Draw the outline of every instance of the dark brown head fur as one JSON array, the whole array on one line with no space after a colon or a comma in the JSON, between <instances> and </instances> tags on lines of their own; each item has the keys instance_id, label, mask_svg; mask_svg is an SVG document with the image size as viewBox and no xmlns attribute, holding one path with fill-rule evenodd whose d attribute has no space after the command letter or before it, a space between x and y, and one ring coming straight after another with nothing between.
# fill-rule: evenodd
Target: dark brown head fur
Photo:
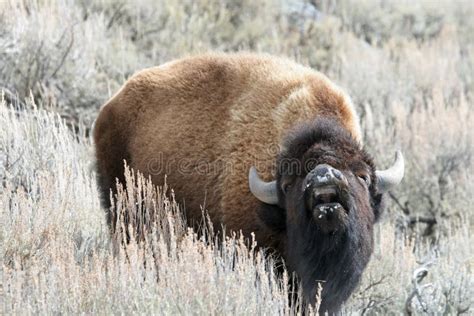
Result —
<instances>
[{"instance_id":1,"label":"dark brown head fur","mask_svg":"<svg viewBox=\"0 0 474 316\"><path fill-rule=\"evenodd\" d=\"M280 250L289 268L296 272L302 282L303 289L308 302L314 303L317 286L316 280L321 281L323 286L321 311L336 312L358 284L364 269L368 262L373 249L373 226L381 211L381 196L375 190L376 180L373 160L338 122L331 119L319 118L312 123L301 125L291 132L284 144L284 151L278 156L277 183L279 191L279 206L261 205L261 219L284 239ZM347 180L346 205L345 220L340 229L327 233L322 226L315 222L313 215L305 203L304 181L309 172L318 164L328 164L341 172Z\"/></svg>"}]
</instances>

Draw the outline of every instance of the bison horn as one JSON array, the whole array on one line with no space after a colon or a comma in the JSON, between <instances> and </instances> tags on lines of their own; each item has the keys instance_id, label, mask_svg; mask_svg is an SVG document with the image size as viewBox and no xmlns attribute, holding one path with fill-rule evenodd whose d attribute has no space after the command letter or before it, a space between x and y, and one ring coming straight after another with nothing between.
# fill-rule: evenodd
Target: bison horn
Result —
<instances>
[{"instance_id":1,"label":"bison horn","mask_svg":"<svg viewBox=\"0 0 474 316\"><path fill-rule=\"evenodd\" d=\"M274 205L278 203L277 186L276 181L266 182L261 179L258 174L256 168L252 166L249 171L249 187L252 194L260 201L265 203Z\"/></svg>"},{"instance_id":2,"label":"bison horn","mask_svg":"<svg viewBox=\"0 0 474 316\"><path fill-rule=\"evenodd\" d=\"M385 170L380 171L376 170L377 182L377 190L380 194L388 191L392 189L400 183L404 175L404 159L401 151L397 151L395 161L391 167Z\"/></svg>"}]
</instances>

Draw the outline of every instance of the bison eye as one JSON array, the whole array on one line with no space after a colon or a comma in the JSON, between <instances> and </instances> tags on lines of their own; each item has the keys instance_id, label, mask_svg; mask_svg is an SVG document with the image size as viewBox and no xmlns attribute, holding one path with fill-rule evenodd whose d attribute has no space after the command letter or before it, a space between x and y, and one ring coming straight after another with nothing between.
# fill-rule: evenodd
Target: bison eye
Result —
<instances>
[{"instance_id":1,"label":"bison eye","mask_svg":"<svg viewBox=\"0 0 474 316\"><path fill-rule=\"evenodd\" d=\"M291 183L288 181L283 181L281 185L281 188L284 194L286 195L288 192L291 186Z\"/></svg>"},{"instance_id":2,"label":"bison eye","mask_svg":"<svg viewBox=\"0 0 474 316\"><path fill-rule=\"evenodd\" d=\"M361 174L357 176L359 177L358 178L366 184L368 188L370 186L370 182L371 182L369 175L365 174Z\"/></svg>"}]
</instances>

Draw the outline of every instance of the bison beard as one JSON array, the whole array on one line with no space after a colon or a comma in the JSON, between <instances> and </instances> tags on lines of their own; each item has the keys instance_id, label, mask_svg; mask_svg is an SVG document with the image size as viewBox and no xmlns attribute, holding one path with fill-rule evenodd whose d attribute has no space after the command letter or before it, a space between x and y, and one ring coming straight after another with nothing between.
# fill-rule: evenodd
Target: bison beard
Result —
<instances>
[{"instance_id":1,"label":"bison beard","mask_svg":"<svg viewBox=\"0 0 474 316\"><path fill-rule=\"evenodd\" d=\"M372 183L365 193L355 178L350 178L346 171L348 182L347 195L341 198L345 209L341 218L336 218L337 228L329 232L326 229L327 222L319 223L305 202L305 193L298 189L300 185L297 180L286 194L280 188L279 193L279 205L275 206L263 203L259 214L262 221L284 240L277 248L278 252L282 254L289 270L296 272L301 282L306 303L314 304L319 281L323 287L320 312L336 313L348 298L359 282L363 271L368 262L373 249L373 224L380 214L382 195L375 192L376 180L374 165L370 156L361 149L359 144L343 129L334 120L318 119L314 123L301 126L289 136L285 143L286 150L281 153L278 159L277 178L277 187L281 188L283 183L289 176L303 179L311 170L306 169L298 170L298 166L309 165L309 159L318 164L329 163L340 170L347 170L364 164L368 169ZM299 163L288 164L288 160Z\"/></svg>"}]
</instances>

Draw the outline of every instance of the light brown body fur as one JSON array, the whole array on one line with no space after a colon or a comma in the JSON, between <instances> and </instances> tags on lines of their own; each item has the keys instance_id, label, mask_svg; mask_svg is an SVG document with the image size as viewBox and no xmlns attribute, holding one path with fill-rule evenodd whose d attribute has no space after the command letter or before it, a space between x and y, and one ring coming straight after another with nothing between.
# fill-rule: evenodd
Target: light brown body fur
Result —
<instances>
[{"instance_id":1,"label":"light brown body fur","mask_svg":"<svg viewBox=\"0 0 474 316\"><path fill-rule=\"evenodd\" d=\"M246 234L256 233L257 241L265 244L270 238L258 218L257 209L261 203L250 192L248 186L248 169L255 164L264 180L271 180L275 160L283 138L291 127L300 122L311 120L321 115L336 117L357 141L361 139L359 124L352 106L346 95L322 74L288 60L267 55L239 53L235 54L209 54L186 58L141 71L133 76L124 86L102 109L96 123L94 134L97 151L98 168L109 185L114 185L116 176L120 179L123 172L123 158L134 169L150 175L155 184L162 185L166 172L168 185L174 189L178 200L184 205L188 219L192 221L201 221L201 206L208 210L215 225L225 224L227 230L242 231Z\"/></svg>"}]
</instances>

